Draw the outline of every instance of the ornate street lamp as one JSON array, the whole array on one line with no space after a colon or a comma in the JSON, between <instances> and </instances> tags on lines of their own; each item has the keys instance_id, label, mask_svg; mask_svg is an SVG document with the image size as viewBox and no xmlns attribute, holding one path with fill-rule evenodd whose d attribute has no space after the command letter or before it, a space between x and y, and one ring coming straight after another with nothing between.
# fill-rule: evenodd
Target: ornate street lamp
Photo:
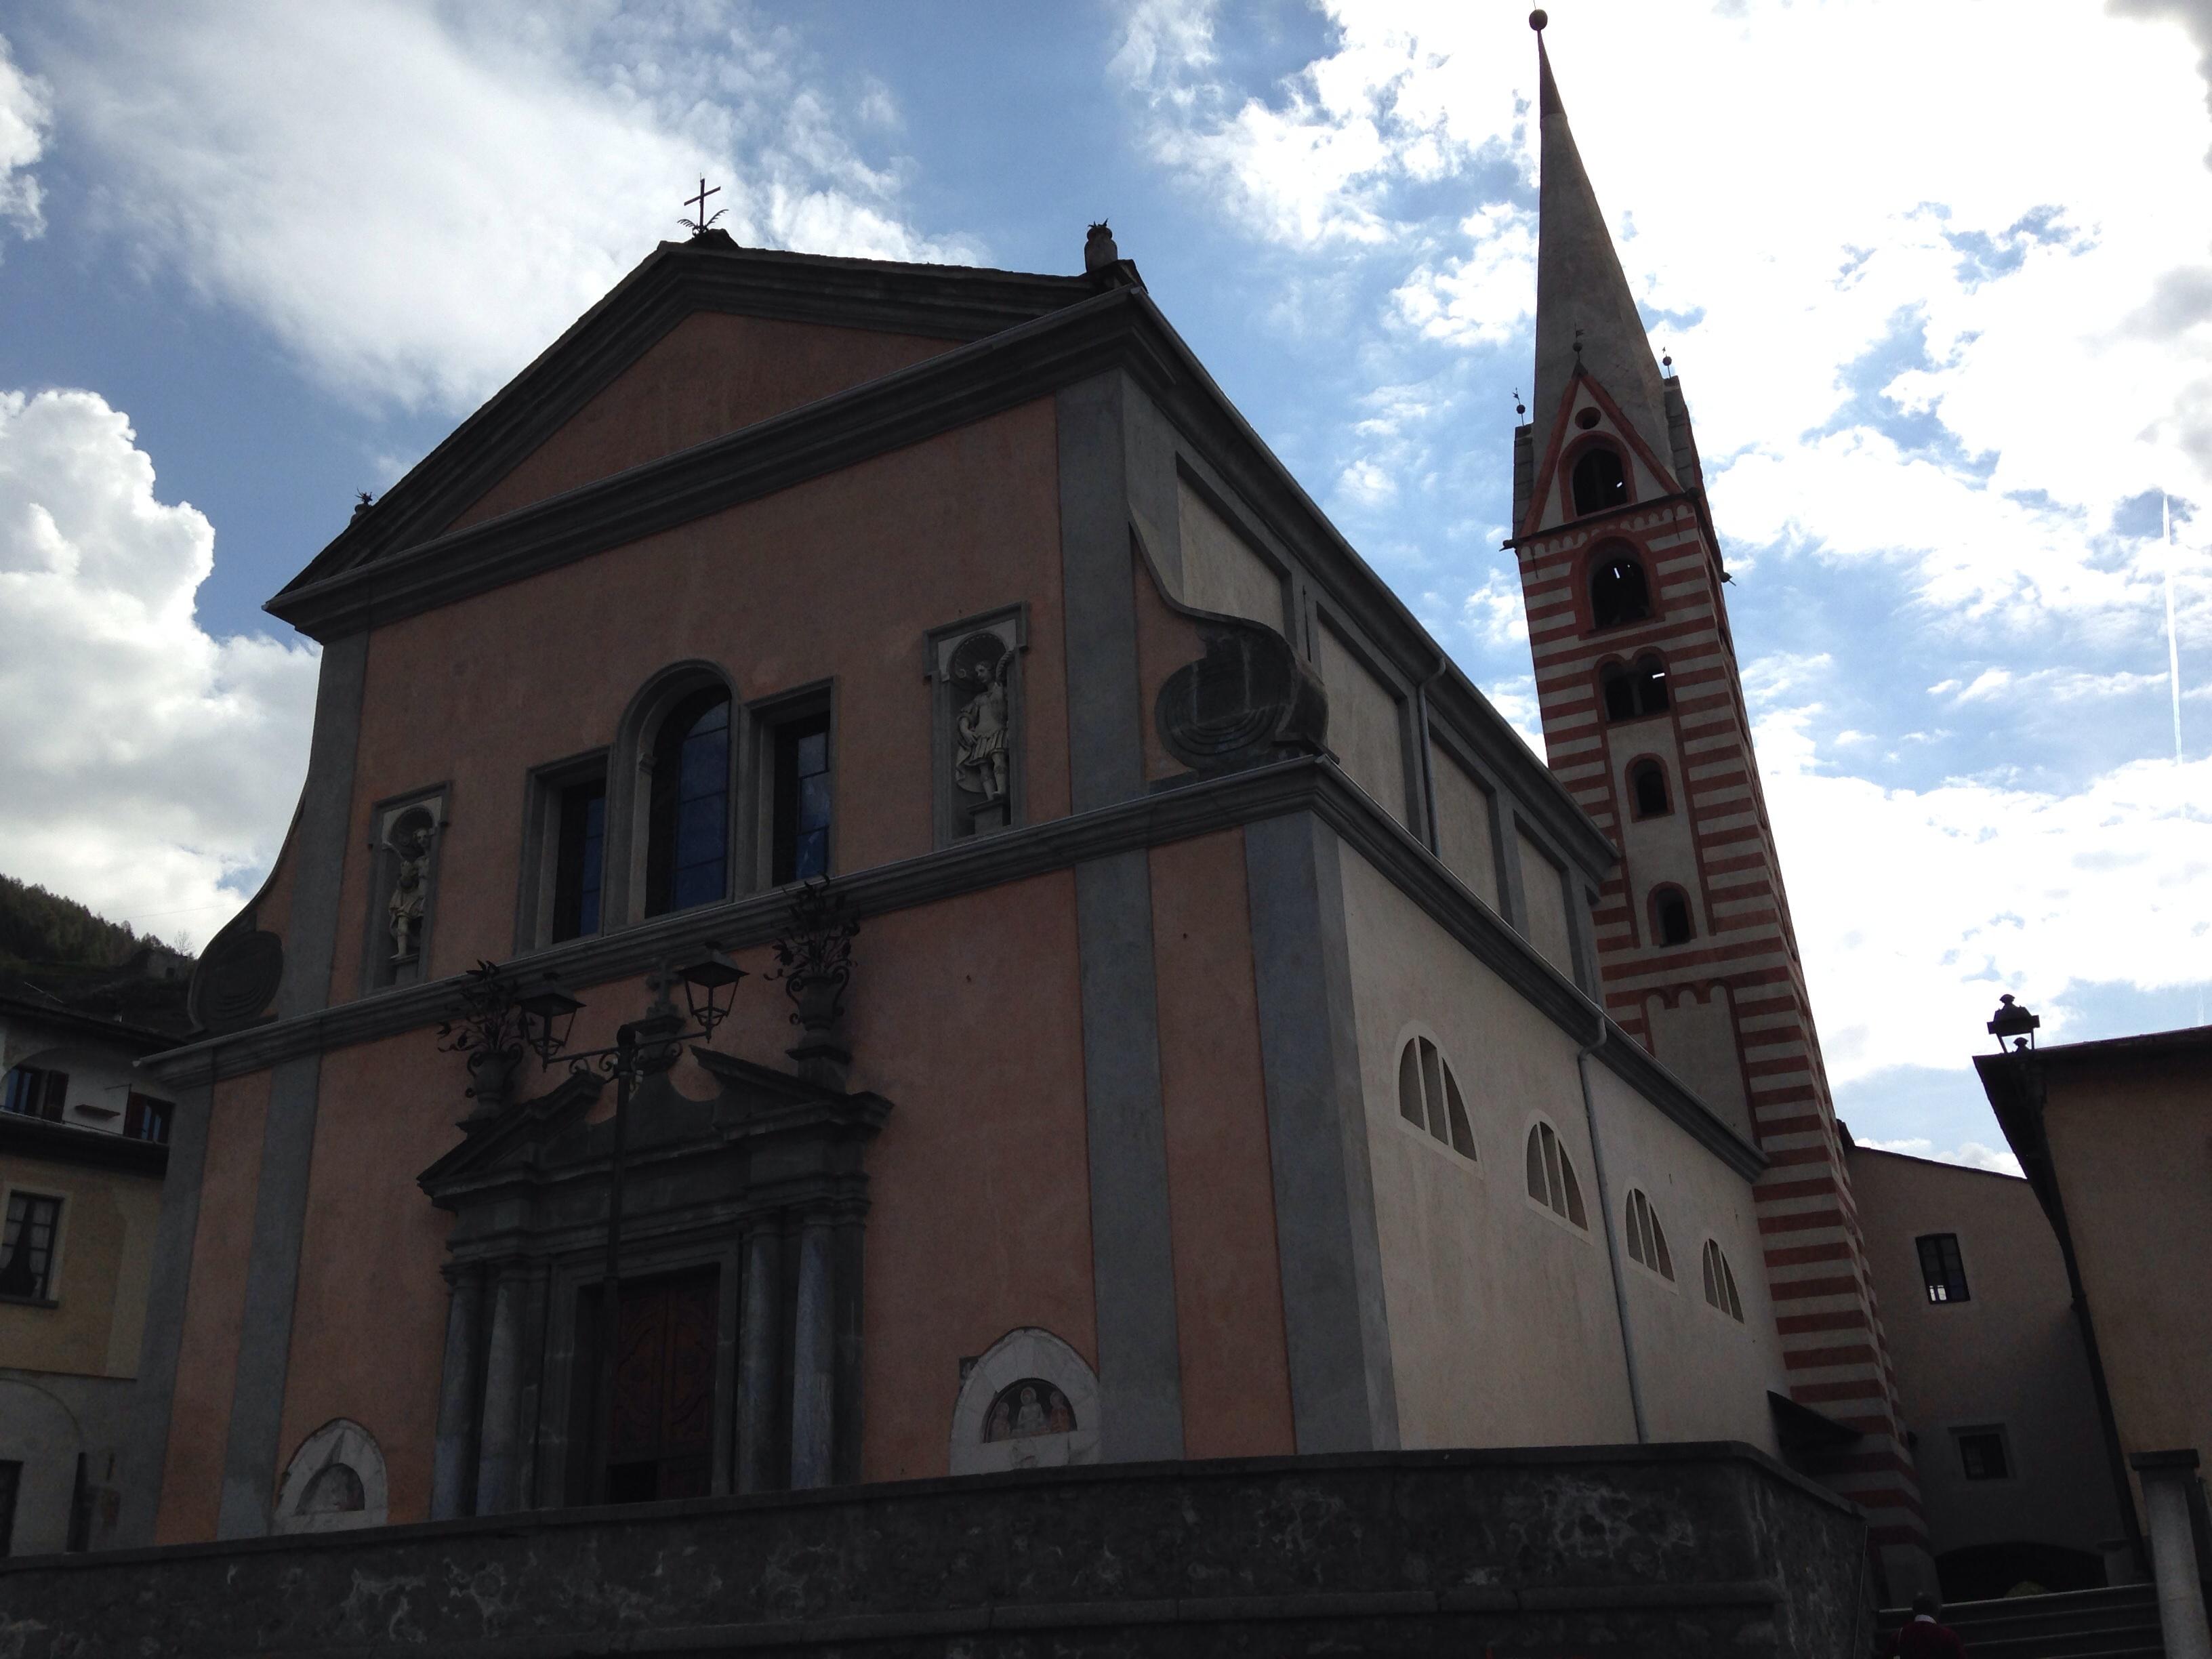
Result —
<instances>
[{"instance_id":1,"label":"ornate street lamp","mask_svg":"<svg viewBox=\"0 0 2212 1659\"><path fill-rule=\"evenodd\" d=\"M517 999L515 1006L523 1017L523 1038L545 1066L565 1048L576 1014L584 1005L551 985Z\"/></svg>"},{"instance_id":2,"label":"ornate street lamp","mask_svg":"<svg viewBox=\"0 0 2212 1659\"><path fill-rule=\"evenodd\" d=\"M678 970L678 976L683 980L690 1017L710 1042L713 1031L731 1012L736 984L746 975L746 970L736 966L726 953L712 950L707 957Z\"/></svg>"},{"instance_id":3,"label":"ornate street lamp","mask_svg":"<svg viewBox=\"0 0 2212 1659\"><path fill-rule=\"evenodd\" d=\"M1999 1007L1984 1029L1996 1037L2000 1053L2007 1052L2007 1040L2011 1039L2011 1052L2025 1052L2035 1047L2034 1032L2040 1027L2040 1019L2008 994L2001 996Z\"/></svg>"}]
</instances>

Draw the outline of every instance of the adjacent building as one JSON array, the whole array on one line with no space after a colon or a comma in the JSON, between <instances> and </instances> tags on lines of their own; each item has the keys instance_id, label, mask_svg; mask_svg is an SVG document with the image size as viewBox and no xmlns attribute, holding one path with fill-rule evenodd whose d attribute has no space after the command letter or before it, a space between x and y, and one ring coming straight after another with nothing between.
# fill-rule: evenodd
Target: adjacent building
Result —
<instances>
[{"instance_id":1,"label":"adjacent building","mask_svg":"<svg viewBox=\"0 0 2212 1659\"><path fill-rule=\"evenodd\" d=\"M94 1548L110 1540L118 1516L132 1379L137 1370L173 1105L135 1066L143 1054L173 1047L184 1030L182 963L152 949L112 974L60 973L0 979L0 1201L5 1218L0 1241L0 1555Z\"/></svg>"},{"instance_id":2,"label":"adjacent building","mask_svg":"<svg viewBox=\"0 0 2212 1659\"><path fill-rule=\"evenodd\" d=\"M1851 1145L1848 1164L1920 1482L1929 1540L1947 1600L2001 1597L2027 1583L2058 1592L2106 1584L2107 1554L2125 1537L2087 1353L2061 1250L2029 1182L2014 1176Z\"/></svg>"},{"instance_id":3,"label":"adjacent building","mask_svg":"<svg viewBox=\"0 0 2212 1659\"><path fill-rule=\"evenodd\" d=\"M2100 1411L2106 1480L2132 1539L2157 1529L2152 1484L2170 1474L2190 1497L2202 1536L2203 1502L2196 1468L2212 1450L2212 1341L2201 1311L2212 1293L2212 1026L2039 1048L2025 1035L2012 1050L1975 1059L1984 1091L2041 1208L2064 1265ZM1990 1030L2007 1035L2030 1031L2034 1020L2008 997Z\"/></svg>"}]
</instances>

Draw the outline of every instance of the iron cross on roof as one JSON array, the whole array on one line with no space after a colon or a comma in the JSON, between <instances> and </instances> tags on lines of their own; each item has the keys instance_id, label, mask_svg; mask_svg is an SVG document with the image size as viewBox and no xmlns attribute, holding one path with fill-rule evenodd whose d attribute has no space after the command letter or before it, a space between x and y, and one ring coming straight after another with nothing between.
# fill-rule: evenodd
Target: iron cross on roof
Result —
<instances>
[{"instance_id":1,"label":"iron cross on roof","mask_svg":"<svg viewBox=\"0 0 2212 1659\"><path fill-rule=\"evenodd\" d=\"M720 193L720 187L708 188L702 176L699 181L699 191L693 198L687 198L687 205L692 206L700 216L698 219L680 218L679 222L696 235L704 233L726 210L718 210L711 216L705 214L705 201L714 194Z\"/></svg>"}]
</instances>

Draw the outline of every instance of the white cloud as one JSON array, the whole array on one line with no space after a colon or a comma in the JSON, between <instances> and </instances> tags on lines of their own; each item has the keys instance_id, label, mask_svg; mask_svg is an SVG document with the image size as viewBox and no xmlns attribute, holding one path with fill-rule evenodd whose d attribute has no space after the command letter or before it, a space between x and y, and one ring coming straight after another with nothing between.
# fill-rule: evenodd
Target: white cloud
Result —
<instances>
[{"instance_id":1,"label":"white cloud","mask_svg":"<svg viewBox=\"0 0 2212 1659\"><path fill-rule=\"evenodd\" d=\"M124 416L91 392L0 392L0 752L8 757L6 789L0 791L0 867L169 939L196 947L238 907L240 885L271 861L304 774L317 668L315 652L259 636L210 637L194 619L194 593L212 567L214 530L196 508L157 500L154 469Z\"/></svg>"},{"instance_id":2,"label":"white cloud","mask_svg":"<svg viewBox=\"0 0 2212 1659\"><path fill-rule=\"evenodd\" d=\"M2205 92L2179 18L2115 19L2088 4L2021 0L1993 33L1985 8L1956 0L1873 0L1847 7L1763 0L1702 9L1588 0L1556 16L1548 38L1581 151L1609 213L1627 274L1685 372L1723 534L1745 550L1774 540L1839 559L1894 559L1927 609L2032 636L2049 613L2112 617L2108 632L2139 630L2157 571L2106 533L2114 504L2156 485L2212 497L2212 191ZM1534 300L1534 49L1518 11L1443 0L1316 0L1331 31L1324 52L1273 87L1237 87L1213 43L1212 5L1148 0L1133 13L1120 66L1152 155L1256 235L1315 261L1364 262L1380 283L1376 323L1423 347L1490 348L1524 336ZM2212 630L2212 593L2199 585L2183 623L2192 636Z\"/></svg>"},{"instance_id":3,"label":"white cloud","mask_svg":"<svg viewBox=\"0 0 2212 1659\"><path fill-rule=\"evenodd\" d=\"M44 147L44 134L52 116L48 90L41 81L23 72L12 60L8 40L0 37L0 222L11 225L19 234L34 239L45 229L41 186L28 170L40 160Z\"/></svg>"},{"instance_id":4,"label":"white cloud","mask_svg":"<svg viewBox=\"0 0 2212 1659\"><path fill-rule=\"evenodd\" d=\"M1468 594L1462 608L1465 623L1486 645L1495 647L1518 646L1525 650L1528 639L1526 613L1517 574L1493 569L1480 587Z\"/></svg>"},{"instance_id":5,"label":"white cloud","mask_svg":"<svg viewBox=\"0 0 2212 1659\"><path fill-rule=\"evenodd\" d=\"M1533 674L1493 682L1480 688L1486 699L1540 758L1545 756L1545 744L1540 727L1540 713Z\"/></svg>"},{"instance_id":6,"label":"white cloud","mask_svg":"<svg viewBox=\"0 0 2212 1659\"><path fill-rule=\"evenodd\" d=\"M623 11L605 3L546 9L502 0L453 9L395 0L205 0L185 6L92 5L50 38L44 52L64 132L90 153L87 171L104 181L93 204L149 262L173 263L205 292L258 318L325 383L349 394L452 411L470 408L516 372L662 239L680 236L678 199L702 172L723 185L721 226L743 243L899 259L975 257L967 246L923 237L901 215L902 168L868 161L852 146L848 129L886 129L896 118L880 85L865 85L849 111L808 79L805 50L792 33L714 0Z\"/></svg>"},{"instance_id":7,"label":"white cloud","mask_svg":"<svg viewBox=\"0 0 2212 1659\"><path fill-rule=\"evenodd\" d=\"M2002 992L2014 992L2044 1016L2045 1037L2064 1041L2075 988L2123 982L2147 991L2200 983L2212 972L2212 759L2136 761L2104 773L2075 793L2047 793L1985 780L1953 779L1930 789L1890 789L1834 769L1808 733L1817 706L1802 705L1764 714L1754 725L1762 777L1791 894L1796 930L1831 1076L1844 1084L1897 1065L1953 1068L1984 1042L1983 1027Z\"/></svg>"},{"instance_id":8,"label":"white cloud","mask_svg":"<svg viewBox=\"0 0 2212 1659\"><path fill-rule=\"evenodd\" d=\"M1426 337L1458 345L1502 344L1533 323L1537 219L1533 210L1493 202L1469 216L1459 226L1471 249L1437 264L1424 263L1406 277L1391 296L1397 317Z\"/></svg>"},{"instance_id":9,"label":"white cloud","mask_svg":"<svg viewBox=\"0 0 2212 1659\"><path fill-rule=\"evenodd\" d=\"M2008 1150L1996 1148L1978 1141L1966 1140L1949 1148L1938 1148L1933 1141L1924 1137L1890 1140L1859 1139L1859 1146L2018 1177L2023 1173L2017 1158Z\"/></svg>"}]
</instances>

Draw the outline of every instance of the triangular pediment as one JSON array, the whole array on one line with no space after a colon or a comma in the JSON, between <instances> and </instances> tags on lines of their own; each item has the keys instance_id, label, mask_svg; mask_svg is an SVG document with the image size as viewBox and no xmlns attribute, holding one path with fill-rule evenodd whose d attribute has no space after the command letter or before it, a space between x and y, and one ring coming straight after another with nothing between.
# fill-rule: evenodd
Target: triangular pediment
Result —
<instances>
[{"instance_id":1,"label":"triangular pediment","mask_svg":"<svg viewBox=\"0 0 2212 1659\"><path fill-rule=\"evenodd\" d=\"M1088 278L835 258L741 247L719 231L682 243L665 243L380 500L364 510L283 590L286 593L434 538L709 441L1091 297L1097 289Z\"/></svg>"},{"instance_id":2,"label":"triangular pediment","mask_svg":"<svg viewBox=\"0 0 2212 1659\"><path fill-rule=\"evenodd\" d=\"M552 1139L579 1131L607 1085L608 1079L594 1073L573 1073L545 1094L507 1105L491 1122L476 1129L422 1173L417 1182L432 1195L507 1169L523 1167L535 1161L538 1150Z\"/></svg>"},{"instance_id":3,"label":"triangular pediment","mask_svg":"<svg viewBox=\"0 0 2212 1659\"><path fill-rule=\"evenodd\" d=\"M1595 376L1579 368L1571 374L1554 413L1550 435L1534 472L1528 507L1516 533L1522 538L1539 533L1581 517L1572 498L1571 472L1588 447L1600 443L1609 447L1622 459L1632 502L1642 503L1680 492L1680 486L1672 471L1652 449Z\"/></svg>"}]
</instances>

